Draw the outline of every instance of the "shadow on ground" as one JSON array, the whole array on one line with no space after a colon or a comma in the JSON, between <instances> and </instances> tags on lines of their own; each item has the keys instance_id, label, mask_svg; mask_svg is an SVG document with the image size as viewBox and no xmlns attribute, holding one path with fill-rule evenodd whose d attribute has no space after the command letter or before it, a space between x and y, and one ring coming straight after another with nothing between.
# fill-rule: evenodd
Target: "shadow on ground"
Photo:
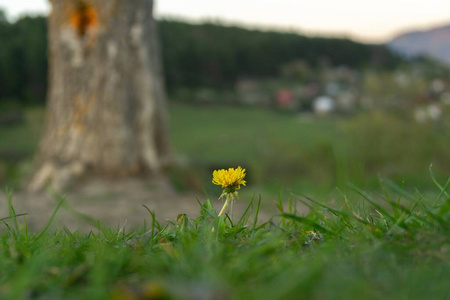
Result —
<instances>
[{"instance_id":1,"label":"shadow on ground","mask_svg":"<svg viewBox=\"0 0 450 300\"><path fill-rule=\"evenodd\" d=\"M65 195L66 202L72 210L63 205L57 214L52 224L53 228L67 227L71 231L75 230L88 231L95 230L97 220L105 227L133 228L151 224L151 215L143 205L154 211L158 221L164 223L170 220L174 221L181 212L192 218L199 216L200 207L196 199L202 203L207 200L207 196L201 194L189 193L180 194L164 179L155 179L151 180L138 178L116 180L112 179L95 179L87 181L68 191ZM16 214L26 213L25 219L28 229L32 231L41 230L46 225L58 203L58 197L52 196L50 192L30 193L23 191L13 192L12 201ZM7 197L4 192L0 197L0 217L8 217ZM234 216L240 216L248 205L248 201L237 201L234 206ZM264 210L260 215L260 221L268 220L272 214ZM218 212L223 202L215 199L210 199ZM74 211L90 217L95 222L89 222Z\"/></svg>"}]
</instances>

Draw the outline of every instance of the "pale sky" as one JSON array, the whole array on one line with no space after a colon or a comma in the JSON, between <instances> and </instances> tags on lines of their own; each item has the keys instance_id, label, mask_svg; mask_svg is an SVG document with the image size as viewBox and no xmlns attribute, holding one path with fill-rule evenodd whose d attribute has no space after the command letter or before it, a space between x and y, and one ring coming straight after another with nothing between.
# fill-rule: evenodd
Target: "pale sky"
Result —
<instances>
[{"instance_id":1,"label":"pale sky","mask_svg":"<svg viewBox=\"0 0 450 300\"><path fill-rule=\"evenodd\" d=\"M383 42L399 33L413 29L427 29L438 25L450 24L450 0L380 0L376 1L352 0L311 0L307 1L299 0L158 0L156 4L155 16L160 17L175 16L193 21L212 20L220 20L233 24L242 24L253 27L283 29L311 34L317 34L329 36L343 36L369 42ZM6 9L9 16L13 19L24 13L46 13L50 10L48 0L0 0L0 8Z\"/></svg>"}]
</instances>

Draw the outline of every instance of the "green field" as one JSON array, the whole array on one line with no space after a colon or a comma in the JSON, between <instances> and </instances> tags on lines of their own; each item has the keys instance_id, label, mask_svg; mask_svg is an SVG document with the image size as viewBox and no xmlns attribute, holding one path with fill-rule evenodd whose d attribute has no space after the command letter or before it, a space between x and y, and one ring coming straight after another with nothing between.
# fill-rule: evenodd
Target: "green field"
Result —
<instances>
[{"instance_id":1,"label":"green field","mask_svg":"<svg viewBox=\"0 0 450 300\"><path fill-rule=\"evenodd\" d=\"M212 169L241 165L246 168L248 185L240 191L240 198L251 205L243 216L219 217L208 201L199 204L200 217L192 220L182 213L176 221L161 224L149 210L147 226L130 230L103 227L100 223L90 234L62 229L29 232L23 217L16 218L13 206L9 201L10 216L3 216L0 237L0 299L306 299L450 299L450 197L448 193L450 168L448 150L450 143L448 122L417 125L406 116L377 113L348 117L323 118L264 110L253 110L228 107L197 107L172 105L170 109L172 138L180 162L178 167L168 172L178 189L205 189L218 195L221 190L210 183ZM27 123L0 128L1 181L14 186L30 169L32 155L37 146L39 129L43 118L42 109L27 111ZM259 206L279 194L278 213L265 223L258 221ZM430 174L429 167L432 162L434 166Z\"/></svg>"},{"instance_id":2,"label":"green field","mask_svg":"<svg viewBox=\"0 0 450 300\"><path fill-rule=\"evenodd\" d=\"M314 194L324 196L334 192L336 187L344 190L351 183L370 190L379 190L380 180L387 178L409 189L432 189L433 184L428 174L429 165L434 164L434 172L445 180L450 173L450 158L448 151L450 144L450 125L447 120L437 124L417 124L409 116L380 113L363 114L350 117L338 117L320 118L309 115L303 115L265 110L244 109L225 107L198 107L174 105L171 110L171 125L173 142L178 153L185 156L193 167L202 174L201 182L208 187L209 177L213 169L241 165L247 168L250 177L248 193L264 191L274 195L284 190Z\"/></svg>"},{"instance_id":3,"label":"green field","mask_svg":"<svg viewBox=\"0 0 450 300\"><path fill-rule=\"evenodd\" d=\"M276 196L283 190L311 194L325 197L336 192L336 188L346 189L349 182L367 190L380 190L380 181L386 178L408 189L430 190L434 187L428 171L431 164L437 177L445 181L450 173L450 119L444 117L440 123L418 124L407 115L380 113L361 114L356 116L319 118L313 116L267 110L212 106L202 107L170 104L170 120L171 136L179 162L179 167L169 172L175 185L182 190L191 188L210 191L210 177L213 169L241 165L248 170L249 186L246 193L250 196L254 193ZM14 186L29 170L39 137L39 132L43 119L43 109L27 110L25 123L14 126L0 127L0 182Z\"/></svg>"}]
</instances>

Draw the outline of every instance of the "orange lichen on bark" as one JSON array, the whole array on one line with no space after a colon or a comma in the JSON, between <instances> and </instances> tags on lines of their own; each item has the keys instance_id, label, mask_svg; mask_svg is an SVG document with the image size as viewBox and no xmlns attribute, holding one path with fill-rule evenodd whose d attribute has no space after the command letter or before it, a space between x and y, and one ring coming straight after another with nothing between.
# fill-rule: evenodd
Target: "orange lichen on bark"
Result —
<instances>
[{"instance_id":1,"label":"orange lichen on bark","mask_svg":"<svg viewBox=\"0 0 450 300\"><path fill-rule=\"evenodd\" d=\"M86 127L85 123L86 119L86 116L92 104L95 100L95 98L94 97L90 97L86 104L84 101L83 102L81 96L77 95L73 100L74 105L74 109L71 121L71 127L75 129L77 132L81 132L85 131Z\"/></svg>"},{"instance_id":2,"label":"orange lichen on bark","mask_svg":"<svg viewBox=\"0 0 450 300\"><path fill-rule=\"evenodd\" d=\"M71 15L70 19L70 23L76 30L79 36L83 36L91 29L97 26L98 22L98 17L97 12L92 6L87 3L83 2L79 2L74 11Z\"/></svg>"}]
</instances>

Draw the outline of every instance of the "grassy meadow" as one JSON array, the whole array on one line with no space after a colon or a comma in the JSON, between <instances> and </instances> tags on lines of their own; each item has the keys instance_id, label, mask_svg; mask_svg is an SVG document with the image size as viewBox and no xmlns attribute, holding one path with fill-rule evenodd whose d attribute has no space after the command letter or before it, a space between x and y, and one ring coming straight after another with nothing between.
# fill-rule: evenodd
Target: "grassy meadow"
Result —
<instances>
[{"instance_id":1,"label":"grassy meadow","mask_svg":"<svg viewBox=\"0 0 450 300\"><path fill-rule=\"evenodd\" d=\"M252 199L246 212L232 220L227 215L219 217L209 201L199 204L200 216L195 220L181 213L175 221L163 225L158 222L153 213L149 210L149 224L137 230L127 231L122 228L103 228L99 223L97 232L84 233L65 230L30 233L21 218L15 218L14 208L10 204L10 218L2 220L0 263L2 267L0 282L0 298L5 299L387 299L448 299L450 295L448 280L450 273L450 242L449 237L450 197L444 190L449 187L450 181L444 186L436 189L441 191L436 198L427 198L418 193L412 194L403 191L397 186L392 186L382 198L375 198L355 187L352 191L360 196L359 202L343 198L345 205L336 208L307 197L294 196L278 202L279 213L266 223L258 223L259 199ZM311 212L303 216L296 211L299 205L307 205Z\"/></svg>"},{"instance_id":2,"label":"grassy meadow","mask_svg":"<svg viewBox=\"0 0 450 300\"><path fill-rule=\"evenodd\" d=\"M388 179L409 190L433 191L434 184L429 175L429 168L432 163L435 175L445 181L450 173L450 119L444 117L438 122L418 124L406 113L371 112L348 116L317 117L312 115L237 107L193 106L171 103L170 108L170 122L171 136L178 160L178 167L167 172L175 186L181 190L193 189L215 194L221 192L210 185L211 172L216 169L240 165L247 169L249 185L246 190L247 195L259 194L277 198L280 192L293 192L325 197L336 194L336 189L345 190L350 183L369 191L380 190L380 181ZM40 129L43 123L43 109L33 109L26 112L26 122L17 125L0 127L0 184L15 187L31 168L33 154L37 147Z\"/></svg>"},{"instance_id":3,"label":"grassy meadow","mask_svg":"<svg viewBox=\"0 0 450 300\"><path fill-rule=\"evenodd\" d=\"M246 168L248 185L240 191L240 200L250 204L244 215L219 217L209 201L199 203L200 217L193 219L181 213L175 221L162 224L150 210L147 225L132 230L97 226L98 230L88 233L66 229L50 230L48 226L40 232L30 232L22 216L17 218L9 197L9 216L3 216L0 237L0 299L393 299L450 299L450 197L448 193L450 168L450 125L445 118L440 123L416 124L409 116L381 113L362 114L356 116L319 118L309 115L231 107L197 107L172 104L170 108L172 138L180 166L168 171L172 181L180 191L192 188L205 191L215 200L222 190L211 184L211 173L215 169L241 165ZM0 129L0 178L3 185L15 186L30 170L32 153L36 150L43 118L42 109L27 110L25 123ZM261 205L275 205L278 211L268 222L257 221ZM56 196L62 205L64 196Z\"/></svg>"},{"instance_id":4,"label":"grassy meadow","mask_svg":"<svg viewBox=\"0 0 450 300\"><path fill-rule=\"evenodd\" d=\"M250 186L249 191L258 193L267 192L276 196L283 188L292 191L317 194L323 196L328 195L334 191L336 187L345 188L349 182L370 190L379 190L379 181L383 178L388 178L411 189L419 188L432 189L433 184L428 174L429 165L433 164L435 173L445 178L450 172L450 156L448 152L450 145L450 122L444 119L439 123L417 124L409 115L399 115L376 112L348 117L333 117L319 118L315 116L265 110L245 109L229 107L197 107L174 105L171 110L172 134L175 149L191 163L194 169L203 172L202 183L207 188L212 170L229 166L242 165L248 169Z\"/></svg>"}]
</instances>

